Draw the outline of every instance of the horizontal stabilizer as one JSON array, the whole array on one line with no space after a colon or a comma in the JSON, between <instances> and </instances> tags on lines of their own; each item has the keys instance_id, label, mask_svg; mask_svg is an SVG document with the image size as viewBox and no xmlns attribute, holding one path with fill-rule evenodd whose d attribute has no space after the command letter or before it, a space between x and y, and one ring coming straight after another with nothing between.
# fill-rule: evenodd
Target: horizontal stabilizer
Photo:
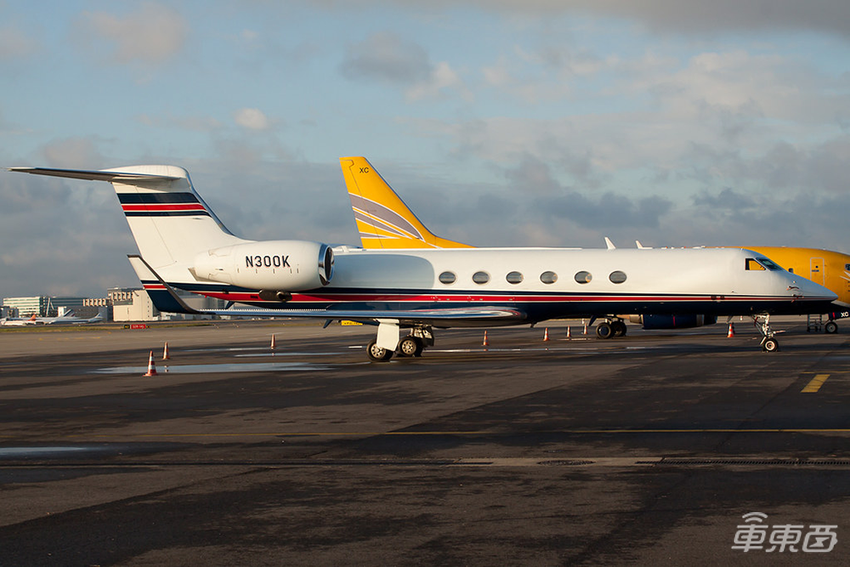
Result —
<instances>
[{"instance_id":1,"label":"horizontal stabilizer","mask_svg":"<svg viewBox=\"0 0 850 567\"><path fill-rule=\"evenodd\" d=\"M178 177L140 173L99 170L79 170L63 169L28 167L9 167L8 171L34 174L39 175L59 177L77 179L112 182L119 181L152 181L159 180L170 181L179 179Z\"/></svg>"}]
</instances>

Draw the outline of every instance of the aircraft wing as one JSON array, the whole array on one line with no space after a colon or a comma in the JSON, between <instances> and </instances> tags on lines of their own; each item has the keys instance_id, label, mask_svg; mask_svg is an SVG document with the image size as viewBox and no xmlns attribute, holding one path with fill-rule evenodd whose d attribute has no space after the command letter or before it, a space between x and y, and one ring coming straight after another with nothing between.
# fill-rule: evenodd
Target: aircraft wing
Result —
<instances>
[{"instance_id":1,"label":"aircraft wing","mask_svg":"<svg viewBox=\"0 0 850 567\"><path fill-rule=\"evenodd\" d=\"M384 320L396 320L402 325L417 323L429 324L436 327L453 326L499 325L501 322L525 320L525 314L517 310L483 306L472 309L459 308L410 310L371 310L325 309L308 310L300 309L235 309L213 310L193 310L192 313L197 314L243 317L264 317L309 318L331 320L349 320L369 323Z\"/></svg>"},{"instance_id":2,"label":"aircraft wing","mask_svg":"<svg viewBox=\"0 0 850 567\"><path fill-rule=\"evenodd\" d=\"M212 315L238 317L264 317L309 318L331 320L350 320L369 323L384 320L393 320L402 325L421 323L437 326L457 326L498 325L504 323L522 321L527 317L521 310L485 305L469 308L423 309L395 310L330 309L260 309L256 308L209 310L199 310L189 306L176 292L173 287L163 280L140 255L128 255L129 259L140 280L158 280L168 295L149 291L149 295L159 311L203 315Z\"/></svg>"}]
</instances>

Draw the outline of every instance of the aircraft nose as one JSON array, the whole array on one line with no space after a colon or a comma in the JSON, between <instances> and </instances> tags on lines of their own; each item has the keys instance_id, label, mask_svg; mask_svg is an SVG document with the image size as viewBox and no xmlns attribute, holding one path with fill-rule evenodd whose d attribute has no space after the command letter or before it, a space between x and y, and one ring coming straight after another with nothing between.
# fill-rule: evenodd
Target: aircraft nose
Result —
<instances>
[{"instance_id":1,"label":"aircraft nose","mask_svg":"<svg viewBox=\"0 0 850 567\"><path fill-rule=\"evenodd\" d=\"M794 291L793 288L797 287L801 296L812 299L816 298L828 301L834 301L838 299L838 295L829 289L821 285L806 279L800 278L795 278L793 282L789 287L789 290Z\"/></svg>"}]
</instances>

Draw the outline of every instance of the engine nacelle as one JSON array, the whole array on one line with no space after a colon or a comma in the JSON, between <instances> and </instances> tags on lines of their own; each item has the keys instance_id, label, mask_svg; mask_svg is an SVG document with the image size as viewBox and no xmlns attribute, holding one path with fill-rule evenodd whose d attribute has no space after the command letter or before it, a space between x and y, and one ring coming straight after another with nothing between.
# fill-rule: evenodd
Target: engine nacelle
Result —
<instances>
[{"instance_id":1,"label":"engine nacelle","mask_svg":"<svg viewBox=\"0 0 850 567\"><path fill-rule=\"evenodd\" d=\"M282 298L287 296L286 292L310 290L327 285L333 276L333 251L328 245L310 241L259 241L214 249L198 254L190 271L197 280L218 282L260 290L266 290Z\"/></svg>"},{"instance_id":2,"label":"engine nacelle","mask_svg":"<svg viewBox=\"0 0 850 567\"><path fill-rule=\"evenodd\" d=\"M644 329L664 329L691 328L714 324L717 320L716 316L703 315L700 314L696 315L634 315L629 318L632 323L642 324Z\"/></svg>"}]
</instances>

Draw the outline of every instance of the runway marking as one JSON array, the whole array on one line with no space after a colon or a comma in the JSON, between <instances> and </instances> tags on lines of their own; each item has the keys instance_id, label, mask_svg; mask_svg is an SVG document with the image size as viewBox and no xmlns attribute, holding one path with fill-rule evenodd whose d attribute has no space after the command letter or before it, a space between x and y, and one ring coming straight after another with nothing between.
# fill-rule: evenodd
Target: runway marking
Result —
<instances>
[{"instance_id":1,"label":"runway marking","mask_svg":"<svg viewBox=\"0 0 850 567\"><path fill-rule=\"evenodd\" d=\"M817 393L826 380L829 378L830 374L817 374L801 391L801 393Z\"/></svg>"}]
</instances>

